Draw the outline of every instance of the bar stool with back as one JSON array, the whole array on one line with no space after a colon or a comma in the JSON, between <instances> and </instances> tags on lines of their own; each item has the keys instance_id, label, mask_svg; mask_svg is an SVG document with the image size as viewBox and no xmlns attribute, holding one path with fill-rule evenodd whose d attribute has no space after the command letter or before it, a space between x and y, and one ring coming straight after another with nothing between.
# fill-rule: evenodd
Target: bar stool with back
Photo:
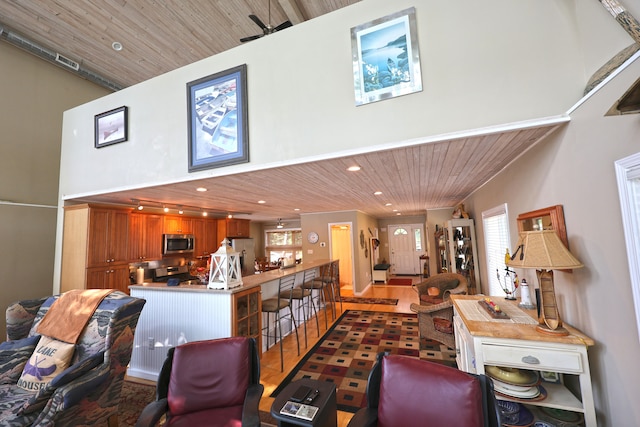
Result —
<instances>
[{"instance_id":1,"label":"bar stool with back","mask_svg":"<svg viewBox=\"0 0 640 427\"><path fill-rule=\"evenodd\" d=\"M267 314L267 320L263 329L263 334L266 339L266 346L269 350L270 324L271 313L275 315L274 324L274 345L279 338L280 344L281 372L284 370L282 331L282 317L291 317L292 331L295 331L297 343L298 356L300 355L299 338L295 319L292 308L292 297L295 281L295 274L279 278L278 292L275 297L267 298L262 301L262 312ZM288 309L289 314L281 315L281 310Z\"/></svg>"}]
</instances>

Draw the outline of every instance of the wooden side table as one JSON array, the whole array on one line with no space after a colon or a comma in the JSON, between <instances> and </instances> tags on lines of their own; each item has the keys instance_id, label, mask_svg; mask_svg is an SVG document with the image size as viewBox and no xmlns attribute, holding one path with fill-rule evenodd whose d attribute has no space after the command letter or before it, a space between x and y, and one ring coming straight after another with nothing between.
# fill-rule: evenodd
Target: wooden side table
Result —
<instances>
[{"instance_id":1,"label":"wooden side table","mask_svg":"<svg viewBox=\"0 0 640 427\"><path fill-rule=\"evenodd\" d=\"M569 330L569 336L555 336L536 332L537 319L535 310L523 310L517 307L517 301L507 301L499 297L491 297L508 313L512 313L509 321L499 319L483 318L478 303L484 296L452 295L454 310L454 321L456 348L456 361L460 370L477 374L484 374L486 365L500 366L532 370L554 372L561 374L561 382L557 384L544 382L543 386L548 393L545 399L527 402L534 407L546 407L571 411L583 414L586 427L597 427L596 415L594 403L587 349L595 344L593 340L578 330L565 323L565 327ZM576 376L580 389L575 395L564 383L564 375ZM510 399L501 397L504 401Z\"/></svg>"},{"instance_id":2,"label":"wooden side table","mask_svg":"<svg viewBox=\"0 0 640 427\"><path fill-rule=\"evenodd\" d=\"M275 399L271 407L271 416L278 421L278 427L300 426L307 427L337 427L337 412L336 389L334 384L324 381L320 381L309 379L302 379L297 381L292 382L283 389ZM313 390L319 390L319 394L309 405L319 407L318 411L311 421L287 415L281 414L280 411L293 394L300 386L307 386Z\"/></svg>"}]
</instances>

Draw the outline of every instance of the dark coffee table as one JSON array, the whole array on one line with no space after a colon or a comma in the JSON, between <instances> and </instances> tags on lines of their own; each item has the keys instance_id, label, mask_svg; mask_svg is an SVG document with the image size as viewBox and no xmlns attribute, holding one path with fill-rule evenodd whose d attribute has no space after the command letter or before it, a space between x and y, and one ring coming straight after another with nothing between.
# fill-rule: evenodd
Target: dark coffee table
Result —
<instances>
[{"instance_id":1,"label":"dark coffee table","mask_svg":"<svg viewBox=\"0 0 640 427\"><path fill-rule=\"evenodd\" d=\"M283 389L275 399L271 407L271 416L278 421L278 427L298 426L311 427L337 427L337 415L336 388L334 384L328 382L309 379L303 379L292 382ZM280 411L296 390L302 385L310 387L313 390L319 390L318 396L310 403L302 402L319 408L312 420L307 420L289 415L281 414Z\"/></svg>"}]
</instances>

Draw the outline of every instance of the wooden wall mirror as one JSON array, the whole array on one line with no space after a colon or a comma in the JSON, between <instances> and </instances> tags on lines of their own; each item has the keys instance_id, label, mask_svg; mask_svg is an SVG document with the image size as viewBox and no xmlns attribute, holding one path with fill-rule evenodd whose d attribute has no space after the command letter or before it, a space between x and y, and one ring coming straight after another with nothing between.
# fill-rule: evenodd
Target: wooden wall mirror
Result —
<instances>
[{"instance_id":1,"label":"wooden wall mirror","mask_svg":"<svg viewBox=\"0 0 640 427\"><path fill-rule=\"evenodd\" d=\"M562 204L520 214L517 218L518 232L526 231L549 230L555 230L561 240L569 250L569 247L566 230L566 228Z\"/></svg>"}]
</instances>

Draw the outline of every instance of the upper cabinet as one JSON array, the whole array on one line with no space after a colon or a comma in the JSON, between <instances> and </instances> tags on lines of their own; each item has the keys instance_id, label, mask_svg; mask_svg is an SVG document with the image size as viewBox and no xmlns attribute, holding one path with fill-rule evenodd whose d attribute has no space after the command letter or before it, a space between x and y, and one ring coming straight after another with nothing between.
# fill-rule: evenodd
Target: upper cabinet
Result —
<instances>
[{"instance_id":1,"label":"upper cabinet","mask_svg":"<svg viewBox=\"0 0 640 427\"><path fill-rule=\"evenodd\" d=\"M201 219L194 218L192 224L192 231L195 240L194 247L194 257L207 257L218 249L219 245L217 237L217 220Z\"/></svg>"},{"instance_id":2,"label":"upper cabinet","mask_svg":"<svg viewBox=\"0 0 640 427\"><path fill-rule=\"evenodd\" d=\"M164 216L164 222L163 233L168 234L193 234L193 218L178 216Z\"/></svg>"},{"instance_id":3,"label":"upper cabinet","mask_svg":"<svg viewBox=\"0 0 640 427\"><path fill-rule=\"evenodd\" d=\"M125 210L105 209L99 209L89 208L89 240L91 243L88 249L88 267L95 267L128 262L128 234L129 212Z\"/></svg>"},{"instance_id":4,"label":"upper cabinet","mask_svg":"<svg viewBox=\"0 0 640 427\"><path fill-rule=\"evenodd\" d=\"M240 219L228 219L224 219L218 220L218 230L217 236L221 241L224 237L235 238L246 238L250 237L250 220Z\"/></svg>"},{"instance_id":5,"label":"upper cabinet","mask_svg":"<svg viewBox=\"0 0 640 427\"><path fill-rule=\"evenodd\" d=\"M162 258L162 245L163 217L159 215L151 214L131 213L129 219L129 260L138 262L154 260L158 260Z\"/></svg>"}]
</instances>

